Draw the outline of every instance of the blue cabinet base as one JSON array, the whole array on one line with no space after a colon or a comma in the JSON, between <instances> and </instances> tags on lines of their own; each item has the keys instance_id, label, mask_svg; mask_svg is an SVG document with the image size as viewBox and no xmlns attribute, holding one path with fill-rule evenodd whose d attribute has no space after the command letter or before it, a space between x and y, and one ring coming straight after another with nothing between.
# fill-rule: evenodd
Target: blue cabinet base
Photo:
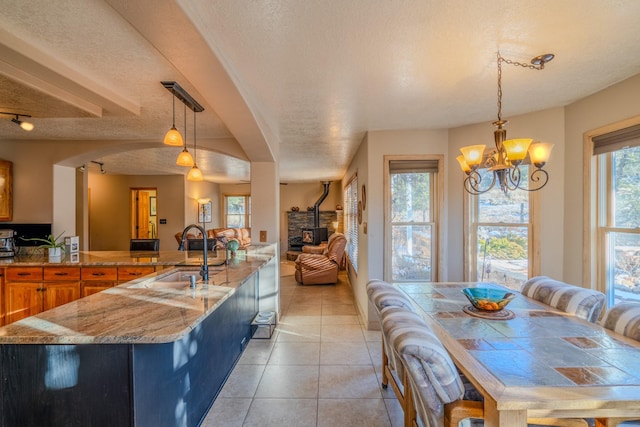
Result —
<instances>
[{"instance_id":1,"label":"blue cabinet base","mask_svg":"<svg viewBox=\"0 0 640 427\"><path fill-rule=\"evenodd\" d=\"M144 427L148 426L159 427L198 426L217 396L251 336L251 322L257 311L257 282L255 274L189 334L177 342L158 344L0 345L0 400L2 404L0 427L59 426L98 427L127 426Z\"/></svg>"}]
</instances>

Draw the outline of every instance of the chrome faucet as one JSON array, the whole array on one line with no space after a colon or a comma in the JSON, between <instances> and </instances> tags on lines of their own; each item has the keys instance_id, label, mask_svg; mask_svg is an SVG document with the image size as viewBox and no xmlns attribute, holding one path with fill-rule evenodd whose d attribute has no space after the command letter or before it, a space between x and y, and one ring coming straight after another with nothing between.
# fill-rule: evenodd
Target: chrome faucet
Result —
<instances>
[{"instance_id":1,"label":"chrome faucet","mask_svg":"<svg viewBox=\"0 0 640 427\"><path fill-rule=\"evenodd\" d=\"M179 250L183 251L187 233L191 228L197 228L201 233L203 237L203 264L201 267L200 276L202 276L204 284L208 284L209 277L208 270L208 247L207 234L205 230L199 225L195 224L191 224L186 227L183 231L180 245L178 249Z\"/></svg>"}]
</instances>

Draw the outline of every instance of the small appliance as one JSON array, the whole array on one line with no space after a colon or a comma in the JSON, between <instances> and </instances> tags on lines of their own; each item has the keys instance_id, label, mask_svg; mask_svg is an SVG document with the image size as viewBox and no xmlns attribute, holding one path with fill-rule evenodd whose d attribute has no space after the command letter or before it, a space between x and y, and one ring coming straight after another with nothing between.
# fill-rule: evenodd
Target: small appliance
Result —
<instances>
[{"instance_id":1,"label":"small appliance","mask_svg":"<svg viewBox=\"0 0 640 427\"><path fill-rule=\"evenodd\" d=\"M15 236L16 232L11 229L0 229L0 258L11 257L15 256Z\"/></svg>"}]
</instances>

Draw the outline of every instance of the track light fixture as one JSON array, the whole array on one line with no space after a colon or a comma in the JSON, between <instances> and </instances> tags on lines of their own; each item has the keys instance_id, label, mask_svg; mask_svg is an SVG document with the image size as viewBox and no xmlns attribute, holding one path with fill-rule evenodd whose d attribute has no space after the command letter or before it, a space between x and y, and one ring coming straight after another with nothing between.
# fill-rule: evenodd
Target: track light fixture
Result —
<instances>
[{"instance_id":1,"label":"track light fixture","mask_svg":"<svg viewBox=\"0 0 640 427\"><path fill-rule=\"evenodd\" d=\"M20 126L23 130L27 131L31 131L35 128L34 127L33 123L26 121L20 120L20 117L24 117L31 118L31 115L13 113L7 112L0 112L0 114L10 115L15 117L10 120L14 123L15 123Z\"/></svg>"},{"instance_id":2,"label":"track light fixture","mask_svg":"<svg viewBox=\"0 0 640 427\"><path fill-rule=\"evenodd\" d=\"M104 164L103 162L95 161L92 160L91 163L93 163L99 165L101 175L102 174L106 174L106 171L104 169Z\"/></svg>"}]
</instances>

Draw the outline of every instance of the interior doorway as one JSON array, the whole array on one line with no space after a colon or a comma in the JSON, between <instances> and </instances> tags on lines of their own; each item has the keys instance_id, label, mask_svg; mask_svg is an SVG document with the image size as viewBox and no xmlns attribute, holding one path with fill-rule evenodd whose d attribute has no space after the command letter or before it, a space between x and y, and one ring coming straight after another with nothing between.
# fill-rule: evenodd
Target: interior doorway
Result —
<instances>
[{"instance_id":1,"label":"interior doorway","mask_svg":"<svg viewBox=\"0 0 640 427\"><path fill-rule=\"evenodd\" d=\"M131 188L130 199L131 197L131 238L142 239L146 239L157 238L157 230L158 226L157 213L157 188Z\"/></svg>"}]
</instances>

